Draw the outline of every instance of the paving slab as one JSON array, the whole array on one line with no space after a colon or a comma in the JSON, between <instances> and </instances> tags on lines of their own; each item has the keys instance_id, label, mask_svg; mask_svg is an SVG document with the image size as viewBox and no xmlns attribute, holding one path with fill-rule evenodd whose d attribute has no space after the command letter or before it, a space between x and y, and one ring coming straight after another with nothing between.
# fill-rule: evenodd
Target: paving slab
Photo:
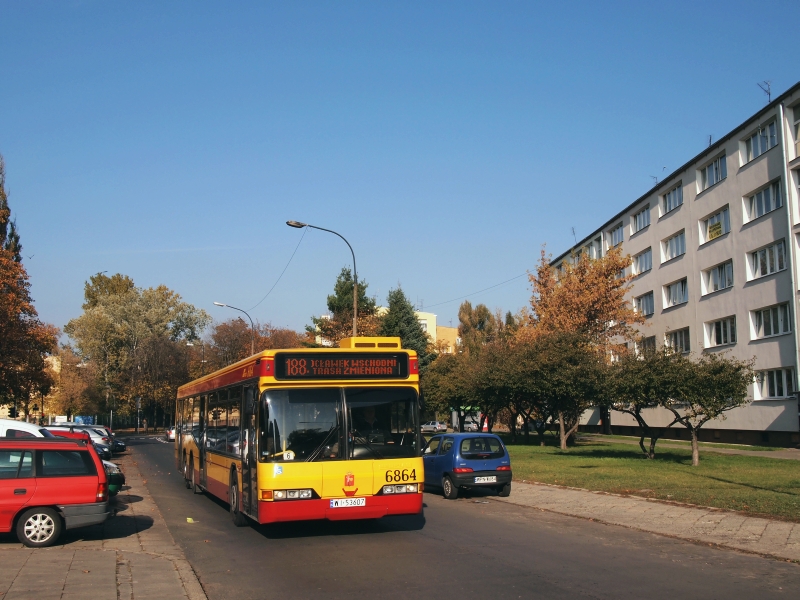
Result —
<instances>
[{"instance_id":1,"label":"paving slab","mask_svg":"<svg viewBox=\"0 0 800 600\"><path fill-rule=\"evenodd\" d=\"M650 499L536 483L526 483L514 481L511 496L507 498L495 497L494 500L631 528L658 534L750 552L785 560L800 561L800 523L772 520L720 509L690 506Z\"/></svg>"},{"instance_id":2,"label":"paving slab","mask_svg":"<svg viewBox=\"0 0 800 600\"><path fill-rule=\"evenodd\" d=\"M56 547L33 550L20 544L12 534L0 534L0 600L64 600L107 599L132 600L136 598L151 600L207 600L207 596L179 546L175 543L157 506L150 496L131 451L113 460L122 467L126 477L126 486L111 503L117 514L103 525L67 531Z\"/></svg>"}]
</instances>

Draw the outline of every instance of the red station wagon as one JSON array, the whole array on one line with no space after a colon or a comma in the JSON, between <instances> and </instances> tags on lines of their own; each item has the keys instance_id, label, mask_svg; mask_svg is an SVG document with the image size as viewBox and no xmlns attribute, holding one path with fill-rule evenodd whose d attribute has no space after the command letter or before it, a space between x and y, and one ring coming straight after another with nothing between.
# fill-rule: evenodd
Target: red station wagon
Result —
<instances>
[{"instance_id":1,"label":"red station wagon","mask_svg":"<svg viewBox=\"0 0 800 600\"><path fill-rule=\"evenodd\" d=\"M24 438L20 439L0 439L0 532L16 531L18 539L25 545L31 547L42 547L54 544L63 530L103 523L109 515L107 478L101 460L92 446L84 441L53 438Z\"/></svg>"}]
</instances>

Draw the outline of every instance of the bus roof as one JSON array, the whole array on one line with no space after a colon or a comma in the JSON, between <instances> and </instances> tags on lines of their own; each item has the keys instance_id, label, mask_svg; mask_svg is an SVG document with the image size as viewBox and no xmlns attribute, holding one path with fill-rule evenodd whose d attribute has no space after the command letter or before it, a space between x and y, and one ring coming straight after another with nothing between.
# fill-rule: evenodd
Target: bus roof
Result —
<instances>
[{"instance_id":1,"label":"bus roof","mask_svg":"<svg viewBox=\"0 0 800 600\"><path fill-rule=\"evenodd\" d=\"M275 355L280 354L303 355L322 355L351 354L386 354L399 351L408 356L409 360L415 363L412 371L407 374L415 376L418 372L416 368L416 350L402 350L400 337L354 337L341 339L338 348L301 348L267 349L178 387L178 398L185 397L260 377L275 377ZM361 378L347 377L348 381L375 380L375 376ZM330 376L327 380L336 380L337 376ZM398 379L395 375L387 378ZM410 380L412 377L403 377Z\"/></svg>"}]
</instances>

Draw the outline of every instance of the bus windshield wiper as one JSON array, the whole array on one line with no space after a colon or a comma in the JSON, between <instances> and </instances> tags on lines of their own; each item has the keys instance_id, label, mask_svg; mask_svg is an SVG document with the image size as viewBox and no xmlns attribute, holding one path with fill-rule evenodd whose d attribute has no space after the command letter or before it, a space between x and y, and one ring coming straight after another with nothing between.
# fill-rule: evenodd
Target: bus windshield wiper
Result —
<instances>
[{"instance_id":1,"label":"bus windshield wiper","mask_svg":"<svg viewBox=\"0 0 800 600\"><path fill-rule=\"evenodd\" d=\"M339 428L339 424L334 424L328 432L325 437L320 444L309 456L306 460L306 462L312 462L318 459L323 450L326 446L332 437L334 433L338 432Z\"/></svg>"}]
</instances>

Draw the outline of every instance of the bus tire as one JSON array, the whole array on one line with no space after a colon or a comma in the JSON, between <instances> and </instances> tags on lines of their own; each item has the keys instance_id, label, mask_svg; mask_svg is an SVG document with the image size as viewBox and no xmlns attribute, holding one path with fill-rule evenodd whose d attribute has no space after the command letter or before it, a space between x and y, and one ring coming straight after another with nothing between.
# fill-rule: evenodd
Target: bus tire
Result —
<instances>
[{"instance_id":1,"label":"bus tire","mask_svg":"<svg viewBox=\"0 0 800 600\"><path fill-rule=\"evenodd\" d=\"M458 489L453 483L449 476L445 475L442 480L442 487L445 498L452 500L458 498Z\"/></svg>"},{"instance_id":2,"label":"bus tire","mask_svg":"<svg viewBox=\"0 0 800 600\"><path fill-rule=\"evenodd\" d=\"M189 474L189 464L186 460L185 454L184 456L183 465L183 474L185 487L188 489L191 489L191 480Z\"/></svg>"},{"instance_id":3,"label":"bus tire","mask_svg":"<svg viewBox=\"0 0 800 600\"><path fill-rule=\"evenodd\" d=\"M193 457L190 456L191 465L190 469L191 473L191 488L194 494L198 494L202 493L202 488L197 484L196 479L196 472L194 468L194 464Z\"/></svg>"},{"instance_id":4,"label":"bus tire","mask_svg":"<svg viewBox=\"0 0 800 600\"><path fill-rule=\"evenodd\" d=\"M240 527L247 525L247 520L244 514L239 509L239 504L240 500L236 473L232 471L231 474L229 492L229 501L231 518L235 526Z\"/></svg>"}]
</instances>

